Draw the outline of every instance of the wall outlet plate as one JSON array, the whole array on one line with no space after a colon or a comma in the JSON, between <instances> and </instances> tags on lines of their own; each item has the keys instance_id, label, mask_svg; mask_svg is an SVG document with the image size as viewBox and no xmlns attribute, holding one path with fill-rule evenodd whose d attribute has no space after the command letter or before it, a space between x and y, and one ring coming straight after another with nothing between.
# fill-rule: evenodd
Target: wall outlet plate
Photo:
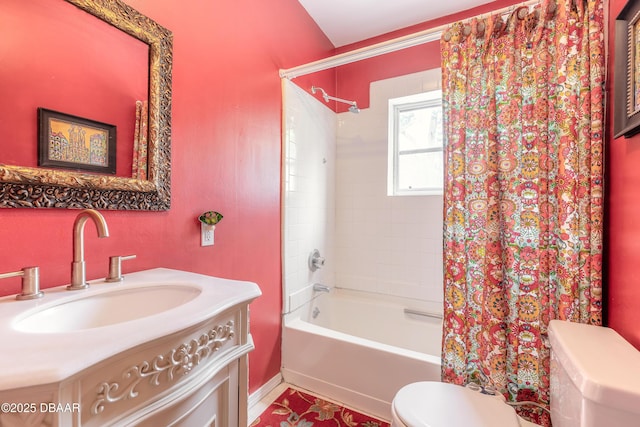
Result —
<instances>
[{"instance_id":1,"label":"wall outlet plate","mask_svg":"<svg viewBox=\"0 0 640 427\"><path fill-rule=\"evenodd\" d=\"M214 234L215 226L213 225L209 225L202 223L201 224L201 246L210 246L214 245Z\"/></svg>"}]
</instances>

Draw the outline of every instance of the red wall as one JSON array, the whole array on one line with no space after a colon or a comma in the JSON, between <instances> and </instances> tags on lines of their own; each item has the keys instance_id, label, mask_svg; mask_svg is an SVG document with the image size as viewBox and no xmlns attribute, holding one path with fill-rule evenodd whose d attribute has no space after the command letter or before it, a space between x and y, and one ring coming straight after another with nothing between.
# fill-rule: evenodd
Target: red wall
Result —
<instances>
[{"instance_id":1,"label":"red wall","mask_svg":"<svg viewBox=\"0 0 640 427\"><path fill-rule=\"evenodd\" d=\"M606 156L606 247L607 276L605 294L607 302L607 314L608 324L622 335L640 350L640 272L635 268L639 265L640 252L640 134L629 138L613 138L613 99L625 94L614 94L613 67L616 53L614 47L615 19L622 9L627 0L610 0L609 56L608 61L609 71L606 86L608 97L608 113Z\"/></svg>"},{"instance_id":2,"label":"red wall","mask_svg":"<svg viewBox=\"0 0 640 427\"><path fill-rule=\"evenodd\" d=\"M172 208L163 213L104 211L111 237L98 240L94 226L88 223L85 231L88 280L106 276L109 255L137 254L137 258L123 264L124 273L163 266L223 277L256 281L264 294L251 305L251 324L256 349L250 356L250 387L253 391L280 371L281 289L280 222L281 108L281 87L278 71L331 55L334 48L297 2L289 0L215 2L211 1L191 2L198 7L171 0L126 0L126 2L173 32L174 40L172 124ZM0 272L13 271L29 265L40 265L43 288L68 284L72 257L72 226L77 210L0 209ZM208 210L218 210L225 217L216 229L215 246L201 248L197 215ZM20 279L0 279L0 295L18 293Z\"/></svg>"}]
</instances>

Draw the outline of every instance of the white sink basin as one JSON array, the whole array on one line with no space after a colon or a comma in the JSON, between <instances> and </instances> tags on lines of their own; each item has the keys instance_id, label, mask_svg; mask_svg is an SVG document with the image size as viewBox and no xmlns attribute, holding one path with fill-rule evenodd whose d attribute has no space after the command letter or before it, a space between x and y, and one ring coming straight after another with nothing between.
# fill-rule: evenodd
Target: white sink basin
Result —
<instances>
[{"instance_id":1,"label":"white sink basin","mask_svg":"<svg viewBox=\"0 0 640 427\"><path fill-rule=\"evenodd\" d=\"M116 289L75 299L52 305L40 307L30 310L15 319L12 327L18 331L36 333L46 333L67 332L97 328L143 318L166 311L184 304L196 298L201 292L201 288L191 285L181 283L157 286L152 285L123 289Z\"/></svg>"},{"instance_id":2,"label":"white sink basin","mask_svg":"<svg viewBox=\"0 0 640 427\"><path fill-rule=\"evenodd\" d=\"M17 301L13 295L0 298L0 366L11 367L0 372L0 398L2 391L62 382L117 355L178 334L190 334L199 325L205 324L217 316L228 316L227 310L247 304L262 294L255 283L221 278L166 268L157 268L126 274L124 282L106 283L100 279L90 281L88 290L68 291L66 285L44 289L44 297L31 300ZM239 313L231 322L239 334L245 314ZM217 337L207 337L205 341L215 345ZM226 322L219 327L228 327Z\"/></svg>"}]
</instances>

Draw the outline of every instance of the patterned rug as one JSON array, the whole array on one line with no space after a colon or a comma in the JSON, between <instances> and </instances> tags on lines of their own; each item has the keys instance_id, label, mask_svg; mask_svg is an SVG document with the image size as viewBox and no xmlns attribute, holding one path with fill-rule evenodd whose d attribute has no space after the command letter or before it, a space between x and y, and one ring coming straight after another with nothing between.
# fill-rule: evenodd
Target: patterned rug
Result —
<instances>
[{"instance_id":1,"label":"patterned rug","mask_svg":"<svg viewBox=\"0 0 640 427\"><path fill-rule=\"evenodd\" d=\"M384 422L334 403L288 387L249 427L321 427L325 426L342 427L389 427L389 423Z\"/></svg>"}]
</instances>

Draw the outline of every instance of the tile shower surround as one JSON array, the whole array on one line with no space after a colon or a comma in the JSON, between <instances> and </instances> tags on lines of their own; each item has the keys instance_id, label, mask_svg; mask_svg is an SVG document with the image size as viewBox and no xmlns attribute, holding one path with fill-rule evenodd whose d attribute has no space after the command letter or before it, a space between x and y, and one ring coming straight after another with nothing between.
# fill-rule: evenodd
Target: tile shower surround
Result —
<instances>
[{"instance_id":1,"label":"tile shower surround","mask_svg":"<svg viewBox=\"0 0 640 427\"><path fill-rule=\"evenodd\" d=\"M440 88L440 69L437 69L372 83L370 107L357 114L348 112L335 114L320 101L291 82L285 81L285 117L287 129L285 133L284 169L284 241L285 313L303 304L311 297L310 284L319 282L340 287L438 303L442 303L442 238L443 204L441 196L387 196L388 99ZM311 274L307 266L307 256L316 247L327 259L326 267Z\"/></svg>"}]
</instances>

